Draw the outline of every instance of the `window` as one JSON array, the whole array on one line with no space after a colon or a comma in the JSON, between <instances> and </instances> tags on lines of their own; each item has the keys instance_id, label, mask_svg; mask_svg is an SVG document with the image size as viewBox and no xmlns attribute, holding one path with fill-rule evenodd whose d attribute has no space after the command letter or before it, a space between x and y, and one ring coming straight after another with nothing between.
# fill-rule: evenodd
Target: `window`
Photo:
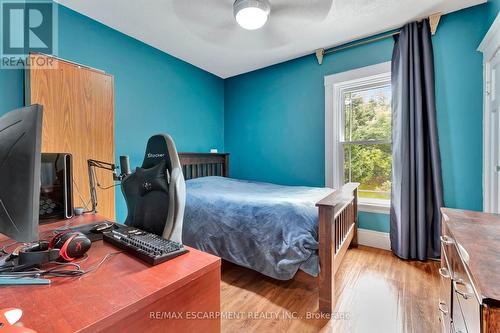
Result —
<instances>
[{"instance_id":1,"label":"window","mask_svg":"<svg viewBox=\"0 0 500 333\"><path fill-rule=\"evenodd\" d=\"M325 173L327 186L338 188L348 182L360 182L359 201L361 211L388 212L390 204L391 174L392 164L391 129L392 120L390 63L381 64L325 77L326 97L326 140L325 151L326 163Z\"/></svg>"}]
</instances>

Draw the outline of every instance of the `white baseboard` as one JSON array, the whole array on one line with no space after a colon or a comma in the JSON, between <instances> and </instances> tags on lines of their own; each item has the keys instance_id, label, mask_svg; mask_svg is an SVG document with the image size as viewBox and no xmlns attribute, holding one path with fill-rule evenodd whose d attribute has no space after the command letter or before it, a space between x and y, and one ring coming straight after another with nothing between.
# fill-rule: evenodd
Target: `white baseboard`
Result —
<instances>
[{"instance_id":1,"label":"white baseboard","mask_svg":"<svg viewBox=\"0 0 500 333\"><path fill-rule=\"evenodd\" d=\"M389 233L382 232L365 229L358 229L358 244L371 247L387 250L391 250L390 238Z\"/></svg>"}]
</instances>

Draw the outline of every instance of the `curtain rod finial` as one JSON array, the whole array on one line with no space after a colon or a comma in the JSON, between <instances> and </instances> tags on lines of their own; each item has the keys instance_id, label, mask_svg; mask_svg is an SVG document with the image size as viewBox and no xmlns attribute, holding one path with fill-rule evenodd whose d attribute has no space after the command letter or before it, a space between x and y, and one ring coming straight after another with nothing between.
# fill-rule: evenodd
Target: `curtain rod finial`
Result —
<instances>
[{"instance_id":1,"label":"curtain rod finial","mask_svg":"<svg viewBox=\"0 0 500 333\"><path fill-rule=\"evenodd\" d=\"M432 36L433 34L434 36L436 32L442 15L442 13L436 13L429 16L429 23Z\"/></svg>"},{"instance_id":2,"label":"curtain rod finial","mask_svg":"<svg viewBox=\"0 0 500 333\"><path fill-rule=\"evenodd\" d=\"M324 49L321 48L321 49L316 50L316 55L319 65L321 65L323 61L324 53Z\"/></svg>"}]
</instances>

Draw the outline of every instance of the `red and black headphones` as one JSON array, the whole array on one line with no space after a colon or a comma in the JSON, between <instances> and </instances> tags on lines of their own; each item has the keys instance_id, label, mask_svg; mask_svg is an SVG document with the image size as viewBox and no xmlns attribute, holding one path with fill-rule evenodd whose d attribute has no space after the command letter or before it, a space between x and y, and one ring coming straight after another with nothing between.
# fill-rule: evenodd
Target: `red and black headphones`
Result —
<instances>
[{"instance_id":1,"label":"red and black headphones","mask_svg":"<svg viewBox=\"0 0 500 333\"><path fill-rule=\"evenodd\" d=\"M84 256L91 246L91 242L89 238L82 233L77 231L68 230L57 234L50 241L41 241L32 245L21 248L18 254L18 263L21 265L39 265L53 261L57 261L70 262L76 259Z\"/></svg>"}]
</instances>

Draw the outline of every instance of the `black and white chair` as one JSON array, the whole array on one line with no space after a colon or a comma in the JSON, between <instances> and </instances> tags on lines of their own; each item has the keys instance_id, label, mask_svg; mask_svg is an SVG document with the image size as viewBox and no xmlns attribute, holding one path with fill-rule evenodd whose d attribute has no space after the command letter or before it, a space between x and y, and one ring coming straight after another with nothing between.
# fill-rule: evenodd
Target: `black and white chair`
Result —
<instances>
[{"instance_id":1,"label":"black and white chair","mask_svg":"<svg viewBox=\"0 0 500 333\"><path fill-rule=\"evenodd\" d=\"M125 224L149 232L154 233L166 239L182 243L182 234L184 211L186 196L186 187L181 165L174 142L170 136L165 134L152 136L148 141L142 166L122 181L122 192L125 198L128 210L128 214Z\"/></svg>"}]
</instances>

